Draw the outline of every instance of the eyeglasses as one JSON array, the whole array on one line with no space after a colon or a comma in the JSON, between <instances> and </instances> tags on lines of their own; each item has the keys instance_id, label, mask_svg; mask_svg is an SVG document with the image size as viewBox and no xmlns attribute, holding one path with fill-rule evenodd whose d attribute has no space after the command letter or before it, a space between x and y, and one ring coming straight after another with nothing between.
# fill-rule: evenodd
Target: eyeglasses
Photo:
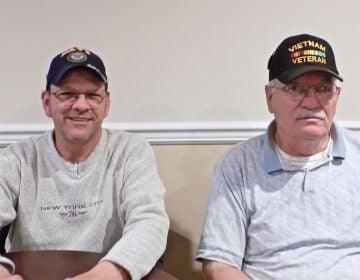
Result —
<instances>
[{"instance_id":1,"label":"eyeglasses","mask_svg":"<svg viewBox=\"0 0 360 280\"><path fill-rule=\"evenodd\" d=\"M79 96L83 94L88 104L92 107L96 107L100 105L104 99L105 95L98 93L78 93L70 91L64 90L60 90L52 93L50 91L49 94L51 94L55 96L58 100L65 104L70 105L74 104L77 100L78 100Z\"/></svg>"},{"instance_id":2,"label":"eyeglasses","mask_svg":"<svg viewBox=\"0 0 360 280\"><path fill-rule=\"evenodd\" d=\"M309 94L311 88L312 90L313 88L314 93L320 102L325 102L330 100L337 91L341 88L333 84L326 83L322 83L315 85L311 86L304 84L298 84L294 83L292 84L286 84L286 85L282 87L278 87L272 86L273 88L278 89L284 92L289 96L290 96L292 100L297 101L299 101Z\"/></svg>"}]
</instances>

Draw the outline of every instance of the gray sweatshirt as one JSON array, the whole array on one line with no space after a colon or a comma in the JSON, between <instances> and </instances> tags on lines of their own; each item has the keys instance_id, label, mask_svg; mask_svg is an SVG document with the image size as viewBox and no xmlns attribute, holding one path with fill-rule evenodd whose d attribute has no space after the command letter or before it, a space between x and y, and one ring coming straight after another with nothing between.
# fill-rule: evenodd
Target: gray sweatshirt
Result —
<instances>
[{"instance_id":1,"label":"gray sweatshirt","mask_svg":"<svg viewBox=\"0 0 360 280\"><path fill-rule=\"evenodd\" d=\"M7 252L34 250L72 250L102 253L106 256L101 260L107 260L119 264L129 271L132 279L140 279L150 271L165 250L169 221L164 205L164 187L158 175L154 154L149 144L139 137L128 133L103 129L101 139L86 161L76 164L65 161L59 154L54 145L52 131L9 146L0 153L0 228L12 223L6 243ZM13 265L9 259L0 256L0 263Z\"/></svg>"}]
</instances>

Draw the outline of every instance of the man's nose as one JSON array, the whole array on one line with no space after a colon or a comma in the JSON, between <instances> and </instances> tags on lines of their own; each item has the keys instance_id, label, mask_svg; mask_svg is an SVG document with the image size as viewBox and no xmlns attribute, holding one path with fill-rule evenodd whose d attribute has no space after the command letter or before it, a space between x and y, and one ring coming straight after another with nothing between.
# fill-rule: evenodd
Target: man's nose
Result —
<instances>
[{"instance_id":1,"label":"man's nose","mask_svg":"<svg viewBox=\"0 0 360 280\"><path fill-rule=\"evenodd\" d=\"M72 107L74 108L72 109L80 109L85 110L89 108L90 107L85 94L78 94L77 98L74 102Z\"/></svg>"},{"instance_id":2,"label":"man's nose","mask_svg":"<svg viewBox=\"0 0 360 280\"><path fill-rule=\"evenodd\" d=\"M301 103L303 104L301 105L311 108L317 107L319 105L319 101L315 90L313 87L310 87L304 96Z\"/></svg>"}]
</instances>

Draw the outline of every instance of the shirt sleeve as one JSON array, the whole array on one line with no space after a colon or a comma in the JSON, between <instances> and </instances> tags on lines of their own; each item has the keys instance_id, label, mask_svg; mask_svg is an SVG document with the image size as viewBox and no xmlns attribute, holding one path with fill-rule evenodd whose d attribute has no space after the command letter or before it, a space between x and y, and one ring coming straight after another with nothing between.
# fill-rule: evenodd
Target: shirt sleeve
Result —
<instances>
[{"instance_id":1,"label":"shirt sleeve","mask_svg":"<svg viewBox=\"0 0 360 280\"><path fill-rule=\"evenodd\" d=\"M7 225L11 223L16 217L16 206L18 194L18 190L19 180L17 162L15 158L7 148L0 154L0 171L1 169L0 178L0 231ZM13 274L15 269L14 263L9 259L5 257L0 255L0 264L6 266Z\"/></svg>"},{"instance_id":2,"label":"shirt sleeve","mask_svg":"<svg viewBox=\"0 0 360 280\"><path fill-rule=\"evenodd\" d=\"M143 140L134 148L130 154L125 168L121 198L122 203L119 207L122 216L125 217L125 225L122 237L113 247L103 259L104 260L111 261L120 265L128 271L133 279L139 279L146 275L154 266L165 250L169 225L169 219L165 211L164 198L165 189L157 171L156 161L152 150L149 144Z\"/></svg>"},{"instance_id":3,"label":"shirt sleeve","mask_svg":"<svg viewBox=\"0 0 360 280\"><path fill-rule=\"evenodd\" d=\"M205 259L210 260L219 261L240 269L242 268L242 263L246 247L246 241L247 221L245 209L245 204L242 193L242 183L241 172L237 166L223 161L216 166L214 173L208 201L208 205L198 251L196 256L196 260L201 261Z\"/></svg>"}]
</instances>

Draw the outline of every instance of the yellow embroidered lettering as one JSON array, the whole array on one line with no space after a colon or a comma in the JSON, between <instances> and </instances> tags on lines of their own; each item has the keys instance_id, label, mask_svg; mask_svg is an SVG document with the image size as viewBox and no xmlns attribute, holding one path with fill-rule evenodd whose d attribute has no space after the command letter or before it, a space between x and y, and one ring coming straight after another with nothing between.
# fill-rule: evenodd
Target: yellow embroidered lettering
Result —
<instances>
[{"instance_id":1,"label":"yellow embroidered lettering","mask_svg":"<svg viewBox=\"0 0 360 280\"><path fill-rule=\"evenodd\" d=\"M324 52L326 52L326 47L319 43L315 41L307 40L309 41L304 41L296 44L287 49L293 53L295 51L301 49L305 47L310 47L317 48Z\"/></svg>"}]
</instances>

